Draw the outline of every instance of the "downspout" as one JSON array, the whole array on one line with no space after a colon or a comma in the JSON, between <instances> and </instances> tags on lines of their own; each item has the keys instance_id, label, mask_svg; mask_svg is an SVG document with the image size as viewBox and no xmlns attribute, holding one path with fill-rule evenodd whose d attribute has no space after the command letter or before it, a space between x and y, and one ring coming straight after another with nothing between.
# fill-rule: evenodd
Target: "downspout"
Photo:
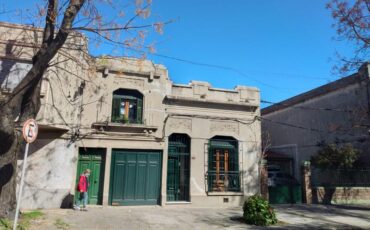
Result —
<instances>
[{"instance_id":1,"label":"downspout","mask_svg":"<svg viewBox=\"0 0 370 230\"><path fill-rule=\"evenodd\" d=\"M360 71L358 71L362 74L364 74L364 76L366 83L366 87L367 101L367 105L368 109L367 110L368 124L365 125L369 126L366 128L370 128L370 95L369 88L370 84L369 73L369 69L368 67L369 63L365 63L361 68L360 66ZM370 134L370 129L368 129L368 134Z\"/></svg>"}]
</instances>

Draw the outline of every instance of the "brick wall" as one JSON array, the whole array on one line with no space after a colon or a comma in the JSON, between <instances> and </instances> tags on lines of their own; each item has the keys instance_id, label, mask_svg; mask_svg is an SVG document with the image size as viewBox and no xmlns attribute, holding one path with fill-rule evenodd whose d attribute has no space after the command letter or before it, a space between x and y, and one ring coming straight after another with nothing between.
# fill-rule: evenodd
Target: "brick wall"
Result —
<instances>
[{"instance_id":1,"label":"brick wall","mask_svg":"<svg viewBox=\"0 0 370 230\"><path fill-rule=\"evenodd\" d=\"M370 187L317 187L312 189L312 195L313 203L336 204L345 203L349 203L347 204L353 203L370 204Z\"/></svg>"}]
</instances>

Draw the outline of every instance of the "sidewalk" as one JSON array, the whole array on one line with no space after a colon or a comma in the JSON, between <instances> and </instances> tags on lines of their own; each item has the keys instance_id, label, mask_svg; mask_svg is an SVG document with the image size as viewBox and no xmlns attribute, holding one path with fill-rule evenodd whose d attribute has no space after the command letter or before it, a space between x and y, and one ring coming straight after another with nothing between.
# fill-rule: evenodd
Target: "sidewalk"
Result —
<instances>
[{"instance_id":1,"label":"sidewalk","mask_svg":"<svg viewBox=\"0 0 370 230\"><path fill-rule=\"evenodd\" d=\"M285 222L286 226L278 226L273 228L282 229L352 229L370 229L370 206L348 205L274 205L279 220Z\"/></svg>"},{"instance_id":2,"label":"sidewalk","mask_svg":"<svg viewBox=\"0 0 370 230\"><path fill-rule=\"evenodd\" d=\"M34 224L31 229L107 229L127 229L131 230L140 229L169 229L173 230L188 229L370 229L370 206L335 206L313 205L275 205L279 224L268 228L246 225L243 221L241 207L235 208L199 208L188 206L168 206L164 207L156 206L107 207L92 207L86 212L63 209L51 210L44 210L45 215L43 219Z\"/></svg>"}]
</instances>

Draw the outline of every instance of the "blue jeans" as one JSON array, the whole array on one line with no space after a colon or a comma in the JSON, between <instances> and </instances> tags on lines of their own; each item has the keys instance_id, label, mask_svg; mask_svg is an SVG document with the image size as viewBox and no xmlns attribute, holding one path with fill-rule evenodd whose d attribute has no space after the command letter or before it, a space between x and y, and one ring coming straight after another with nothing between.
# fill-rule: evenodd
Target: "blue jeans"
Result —
<instances>
[{"instance_id":1,"label":"blue jeans","mask_svg":"<svg viewBox=\"0 0 370 230\"><path fill-rule=\"evenodd\" d=\"M81 202L82 200L82 207L85 208L86 208L86 206L88 202L88 193L86 192L80 192L79 194L79 198L78 198L76 203L76 207L80 207Z\"/></svg>"}]
</instances>

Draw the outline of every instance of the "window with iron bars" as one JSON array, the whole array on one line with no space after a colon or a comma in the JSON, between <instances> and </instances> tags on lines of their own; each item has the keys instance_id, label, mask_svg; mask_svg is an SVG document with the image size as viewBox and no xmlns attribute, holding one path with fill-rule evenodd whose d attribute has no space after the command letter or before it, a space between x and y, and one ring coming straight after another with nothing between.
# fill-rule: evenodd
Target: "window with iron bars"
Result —
<instances>
[{"instance_id":1,"label":"window with iron bars","mask_svg":"<svg viewBox=\"0 0 370 230\"><path fill-rule=\"evenodd\" d=\"M238 155L238 141L230 137L218 136L213 137L209 142L208 161L208 170L207 174L208 186L208 192L240 192L240 177Z\"/></svg>"}]
</instances>

